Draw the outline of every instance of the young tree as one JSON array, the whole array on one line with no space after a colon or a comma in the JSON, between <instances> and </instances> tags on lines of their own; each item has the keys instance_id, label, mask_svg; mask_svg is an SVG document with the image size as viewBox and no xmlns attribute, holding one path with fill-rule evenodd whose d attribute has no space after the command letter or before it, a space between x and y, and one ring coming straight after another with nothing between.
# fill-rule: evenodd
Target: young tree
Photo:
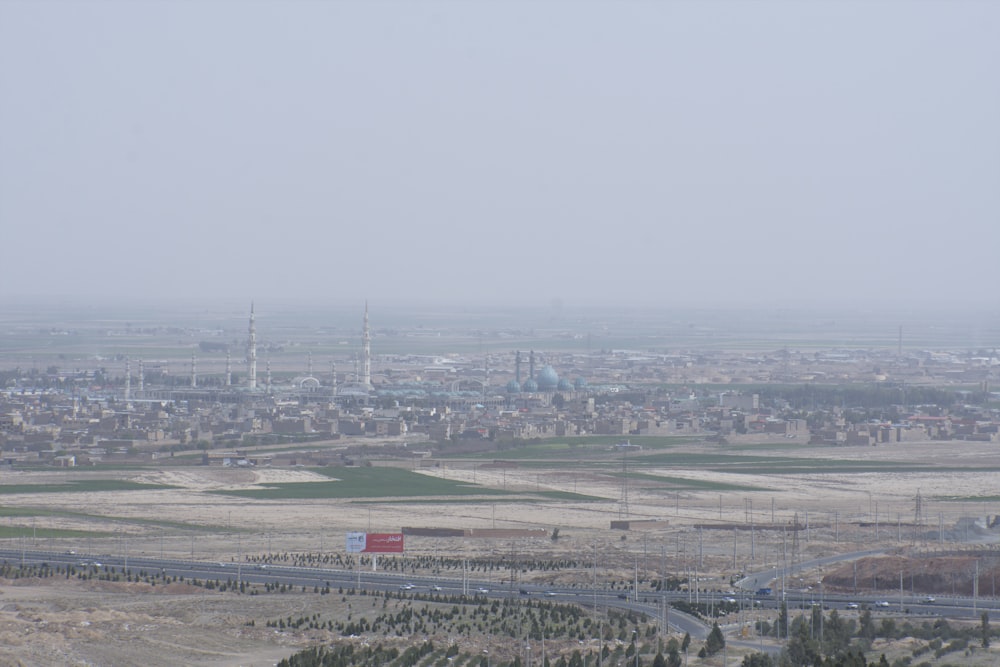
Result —
<instances>
[{"instance_id":1,"label":"young tree","mask_svg":"<svg viewBox=\"0 0 1000 667\"><path fill-rule=\"evenodd\" d=\"M788 608L786 602L782 602L778 618L774 626L774 632L776 637L779 639L788 635Z\"/></svg>"},{"instance_id":2,"label":"young tree","mask_svg":"<svg viewBox=\"0 0 1000 667\"><path fill-rule=\"evenodd\" d=\"M870 609L865 609L860 618L860 625L858 633L859 637L869 642L874 640L876 632L874 623Z\"/></svg>"},{"instance_id":3,"label":"young tree","mask_svg":"<svg viewBox=\"0 0 1000 667\"><path fill-rule=\"evenodd\" d=\"M715 622L706 640L705 648L708 655L714 655L725 647L725 639L720 627L717 622Z\"/></svg>"}]
</instances>

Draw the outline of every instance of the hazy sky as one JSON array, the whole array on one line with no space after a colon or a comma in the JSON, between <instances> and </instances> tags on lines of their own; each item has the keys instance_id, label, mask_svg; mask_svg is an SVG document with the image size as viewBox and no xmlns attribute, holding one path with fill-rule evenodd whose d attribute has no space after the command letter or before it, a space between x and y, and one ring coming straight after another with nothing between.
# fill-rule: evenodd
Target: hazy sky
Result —
<instances>
[{"instance_id":1,"label":"hazy sky","mask_svg":"<svg viewBox=\"0 0 1000 667\"><path fill-rule=\"evenodd\" d=\"M0 296L160 297L364 299L547 303L558 296L568 305L649 299L664 307L681 303L915 302L975 300L995 309L1000 238L1000 2L720 2L366 2L0 1Z\"/></svg>"}]
</instances>

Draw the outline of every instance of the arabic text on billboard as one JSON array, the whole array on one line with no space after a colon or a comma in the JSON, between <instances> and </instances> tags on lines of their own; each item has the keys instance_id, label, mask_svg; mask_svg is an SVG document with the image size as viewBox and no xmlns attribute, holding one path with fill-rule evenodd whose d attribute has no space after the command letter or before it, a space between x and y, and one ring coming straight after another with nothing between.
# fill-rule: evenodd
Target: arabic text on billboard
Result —
<instances>
[{"instance_id":1,"label":"arabic text on billboard","mask_svg":"<svg viewBox=\"0 0 1000 667\"><path fill-rule=\"evenodd\" d=\"M366 535L365 553L403 553L404 549L403 533L370 533Z\"/></svg>"},{"instance_id":2,"label":"arabic text on billboard","mask_svg":"<svg viewBox=\"0 0 1000 667\"><path fill-rule=\"evenodd\" d=\"M404 553L403 533L379 533L347 532L346 537L346 547L347 553Z\"/></svg>"}]
</instances>

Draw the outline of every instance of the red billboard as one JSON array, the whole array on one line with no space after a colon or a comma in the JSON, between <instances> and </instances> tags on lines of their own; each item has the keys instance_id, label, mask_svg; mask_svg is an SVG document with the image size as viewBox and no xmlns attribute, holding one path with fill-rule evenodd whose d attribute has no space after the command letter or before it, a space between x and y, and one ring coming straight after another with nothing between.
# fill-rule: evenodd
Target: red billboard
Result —
<instances>
[{"instance_id":1,"label":"red billboard","mask_svg":"<svg viewBox=\"0 0 1000 667\"><path fill-rule=\"evenodd\" d=\"M404 537L402 533L367 533L363 553L404 553Z\"/></svg>"}]
</instances>

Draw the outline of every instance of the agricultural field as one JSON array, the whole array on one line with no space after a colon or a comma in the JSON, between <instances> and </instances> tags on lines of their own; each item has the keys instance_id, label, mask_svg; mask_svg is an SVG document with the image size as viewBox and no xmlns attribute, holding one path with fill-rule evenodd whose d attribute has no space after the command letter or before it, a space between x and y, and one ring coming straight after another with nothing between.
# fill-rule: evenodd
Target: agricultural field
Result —
<instances>
[{"instance_id":1,"label":"agricultural field","mask_svg":"<svg viewBox=\"0 0 1000 667\"><path fill-rule=\"evenodd\" d=\"M685 439L659 438L644 444L642 451L616 452L607 441L544 441L521 448L519 456L442 458L423 468L386 458L376 465L345 468L229 468L189 465L141 466L113 471L65 470L10 473L0 480L0 539L10 548L143 555L223 561L284 559L307 566L330 561L329 556L344 553L346 531L396 532L405 527L476 529L544 529L545 538L407 538L405 557L387 557L381 565L391 571L453 574L459 558L473 561L492 582L511 579L516 561L518 581L542 585L625 587L635 578L643 587L662 577L690 578L697 569L703 589L726 590L740 573L771 568L788 553L787 531L798 525L794 559L880 547L915 553L930 553L997 541L991 530L957 530L964 520L999 514L1000 455L987 443L921 443L872 448L760 446L739 449ZM138 609L146 605L173 610L170 620L151 610L140 613L150 627L211 623L246 606L246 601L226 601L227 592L173 593L163 588L153 597L124 585L109 593L74 584L72 595L83 608ZM190 664L247 664L246 636L256 655L279 657L316 639L303 628L267 629L263 613L252 630L233 628L212 638L212 656L190 656ZM8 580L0 588L0 597L43 618L54 612L55 581L36 586ZM317 601L302 598L274 618L318 614ZM332 595L321 601L334 616L344 612ZM611 521L635 521L633 530L611 530ZM101 624L91 623L86 632L99 642ZM923 515L918 523L913 503L919 494ZM824 576L818 571L801 575L804 580ZM72 633L61 639L71 652Z\"/></svg>"}]
</instances>

